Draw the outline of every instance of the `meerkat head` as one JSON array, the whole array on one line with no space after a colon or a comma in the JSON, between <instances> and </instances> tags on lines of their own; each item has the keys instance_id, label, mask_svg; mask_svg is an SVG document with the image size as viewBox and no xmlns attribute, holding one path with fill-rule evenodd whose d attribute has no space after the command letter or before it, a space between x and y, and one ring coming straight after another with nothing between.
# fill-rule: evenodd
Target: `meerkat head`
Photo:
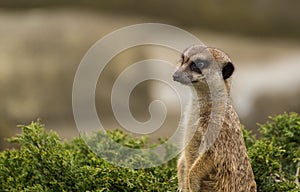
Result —
<instances>
[{"instance_id":1,"label":"meerkat head","mask_svg":"<svg viewBox=\"0 0 300 192\"><path fill-rule=\"evenodd\" d=\"M221 50L200 45L195 45L188 48L183 52L182 56L182 60L180 65L177 70L173 75L173 80L181 83L187 85L191 85L197 88L205 87L206 83L206 79L205 74L206 70L211 70L210 67L216 62L217 66L216 70L219 70L220 74L222 74L222 77L226 85L227 91L229 91L230 78L234 71L234 66L231 61L229 57ZM214 75L211 72L210 75Z\"/></svg>"}]
</instances>

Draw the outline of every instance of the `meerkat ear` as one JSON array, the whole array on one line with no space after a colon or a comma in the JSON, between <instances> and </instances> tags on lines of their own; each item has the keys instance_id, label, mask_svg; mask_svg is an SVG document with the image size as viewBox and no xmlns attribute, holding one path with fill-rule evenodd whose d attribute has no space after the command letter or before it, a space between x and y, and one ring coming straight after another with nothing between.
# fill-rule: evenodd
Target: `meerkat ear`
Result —
<instances>
[{"instance_id":1,"label":"meerkat ear","mask_svg":"<svg viewBox=\"0 0 300 192\"><path fill-rule=\"evenodd\" d=\"M223 79L225 80L227 79L233 74L234 70L234 65L230 62L229 62L225 64L222 70Z\"/></svg>"}]
</instances>

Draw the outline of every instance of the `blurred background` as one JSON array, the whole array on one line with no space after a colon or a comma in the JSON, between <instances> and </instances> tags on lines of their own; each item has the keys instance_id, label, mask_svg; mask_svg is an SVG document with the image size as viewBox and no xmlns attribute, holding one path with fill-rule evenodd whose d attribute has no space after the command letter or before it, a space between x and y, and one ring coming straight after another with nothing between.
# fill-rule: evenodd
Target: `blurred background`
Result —
<instances>
[{"instance_id":1,"label":"blurred background","mask_svg":"<svg viewBox=\"0 0 300 192\"><path fill-rule=\"evenodd\" d=\"M269 116L287 111L300 112L300 11L300 1L295 0L285 1L278 0L252 1L229 0L203 1L198 0L182 1L178 0L126 1L58 0L28 0L24 1L10 0L0 0L0 150L10 146L4 139L20 132L16 125L29 123L40 117L47 128L57 131L62 138L70 139L78 135L72 112L72 85L77 67L87 50L98 40L105 35L115 30L129 25L147 22L154 22L175 25L195 35L207 45L220 48L230 55L236 67L233 83L232 93L235 106L240 116L242 123L255 132L257 128L256 124L265 122ZM127 50L120 54L112 60L97 84L96 99L98 113L106 129L112 129L119 126L113 116L110 104L110 93L115 79L125 67L140 60L150 58L165 59L176 65L180 58L178 53L158 47L143 46ZM168 112L166 123L163 128L152 134L156 137L169 137L177 127L180 114L179 108L169 92L165 92L166 87L158 83L149 81L138 85L132 94L130 100L132 113L139 121L145 121L149 118L148 105L153 99L160 98L166 101L171 108Z\"/></svg>"}]
</instances>

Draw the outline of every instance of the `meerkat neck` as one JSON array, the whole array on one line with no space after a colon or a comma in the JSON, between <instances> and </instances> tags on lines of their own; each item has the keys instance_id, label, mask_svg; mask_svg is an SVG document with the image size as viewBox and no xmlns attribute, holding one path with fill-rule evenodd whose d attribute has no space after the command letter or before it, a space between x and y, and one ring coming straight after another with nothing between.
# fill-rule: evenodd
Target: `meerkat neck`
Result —
<instances>
[{"instance_id":1,"label":"meerkat neck","mask_svg":"<svg viewBox=\"0 0 300 192\"><path fill-rule=\"evenodd\" d=\"M192 153L190 161L191 160L199 154L199 149L202 138L207 128L210 117L212 105L212 101L210 91L205 89L198 90L196 87L192 92L192 97L187 109L185 118L185 123L188 123L184 126L185 128L185 136L184 143L188 145L186 149L191 155Z\"/></svg>"},{"instance_id":2,"label":"meerkat neck","mask_svg":"<svg viewBox=\"0 0 300 192\"><path fill-rule=\"evenodd\" d=\"M194 108L193 114L195 115L198 114L197 128L195 127L196 129L201 130L202 133L205 133L209 124L209 119L213 119L213 124L210 124L210 129L214 129L218 130L219 127L222 127L226 109L230 104L230 100L227 94L224 95L220 94L220 96L216 98L216 95L211 94L210 90L207 84L207 87L201 85L201 89L196 89L196 91L193 97L193 106L198 103L199 108Z\"/></svg>"},{"instance_id":3,"label":"meerkat neck","mask_svg":"<svg viewBox=\"0 0 300 192\"><path fill-rule=\"evenodd\" d=\"M193 100L196 100L193 102L198 102L199 106L198 112L199 112L200 117L202 117L209 116L211 112L212 104L212 100L211 95L209 89L202 89L200 90L196 90L196 92L197 92L195 96L193 96Z\"/></svg>"}]
</instances>

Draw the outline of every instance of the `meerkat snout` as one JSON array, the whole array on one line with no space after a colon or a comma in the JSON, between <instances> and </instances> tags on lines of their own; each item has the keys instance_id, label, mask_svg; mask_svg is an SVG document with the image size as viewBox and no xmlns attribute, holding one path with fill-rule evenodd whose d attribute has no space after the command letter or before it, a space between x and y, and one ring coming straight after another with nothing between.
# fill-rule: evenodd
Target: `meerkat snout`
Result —
<instances>
[{"instance_id":1,"label":"meerkat snout","mask_svg":"<svg viewBox=\"0 0 300 192\"><path fill-rule=\"evenodd\" d=\"M177 70L173 75L173 80L179 82L183 84L187 84L187 85L192 83L192 76L189 74L181 70Z\"/></svg>"}]
</instances>

